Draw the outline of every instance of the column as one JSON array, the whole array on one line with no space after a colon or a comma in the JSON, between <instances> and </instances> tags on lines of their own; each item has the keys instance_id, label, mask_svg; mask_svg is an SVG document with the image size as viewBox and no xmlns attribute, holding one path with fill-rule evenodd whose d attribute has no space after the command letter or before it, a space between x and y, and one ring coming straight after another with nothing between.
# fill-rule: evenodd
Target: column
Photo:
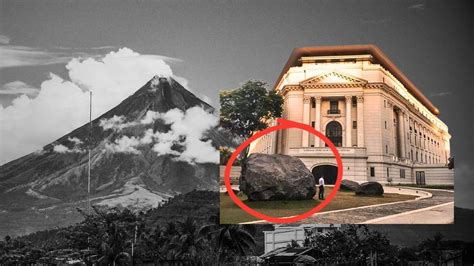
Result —
<instances>
[{"instance_id":1,"label":"column","mask_svg":"<svg viewBox=\"0 0 474 266\"><path fill-rule=\"evenodd\" d=\"M304 96L303 105L303 124L310 125L310 97L308 96ZM309 132L305 131L303 131L302 134L302 147L309 147Z\"/></svg>"},{"instance_id":2,"label":"column","mask_svg":"<svg viewBox=\"0 0 474 266\"><path fill-rule=\"evenodd\" d=\"M322 97L320 96L316 96L315 99L316 106L315 107L315 129L320 132L321 132L321 105ZM321 141L319 137L318 136L314 136L315 138L315 147L320 147L321 145Z\"/></svg>"},{"instance_id":3,"label":"column","mask_svg":"<svg viewBox=\"0 0 474 266\"><path fill-rule=\"evenodd\" d=\"M406 157L405 152L405 139L404 120L404 116L402 110L398 110L397 115L398 113L398 133L399 137L400 153L402 153L398 156L401 158L405 158Z\"/></svg>"},{"instance_id":4,"label":"column","mask_svg":"<svg viewBox=\"0 0 474 266\"><path fill-rule=\"evenodd\" d=\"M363 100L364 100L362 95L358 96L357 97L357 143L358 147L363 147L365 146L364 137L364 113Z\"/></svg>"},{"instance_id":5,"label":"column","mask_svg":"<svg viewBox=\"0 0 474 266\"><path fill-rule=\"evenodd\" d=\"M346 147L352 147L352 121L351 114L352 106L351 108L352 100L352 96L345 96L346 104L345 112L346 118L346 137L345 135L346 141Z\"/></svg>"}]
</instances>

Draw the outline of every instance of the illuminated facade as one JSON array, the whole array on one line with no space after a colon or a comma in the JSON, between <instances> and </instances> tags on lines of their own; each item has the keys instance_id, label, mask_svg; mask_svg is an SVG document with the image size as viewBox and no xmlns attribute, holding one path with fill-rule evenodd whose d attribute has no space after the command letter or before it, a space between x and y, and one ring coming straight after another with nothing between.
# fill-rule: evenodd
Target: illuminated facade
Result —
<instances>
[{"instance_id":1,"label":"illuminated facade","mask_svg":"<svg viewBox=\"0 0 474 266\"><path fill-rule=\"evenodd\" d=\"M377 47L372 45L309 47L294 49L274 88L284 97L284 107L283 118L310 125L327 136L337 146L342 158L345 178L360 182L371 181L401 183L436 184L454 184L454 172L447 167L450 156L450 135L447 127L438 117L439 111ZM251 152L276 153L292 155L300 158L313 173L318 176L324 175L329 183L334 182L337 170L335 158L332 153L318 137L297 129L290 129L275 133L259 140L251 145Z\"/></svg>"}]
</instances>

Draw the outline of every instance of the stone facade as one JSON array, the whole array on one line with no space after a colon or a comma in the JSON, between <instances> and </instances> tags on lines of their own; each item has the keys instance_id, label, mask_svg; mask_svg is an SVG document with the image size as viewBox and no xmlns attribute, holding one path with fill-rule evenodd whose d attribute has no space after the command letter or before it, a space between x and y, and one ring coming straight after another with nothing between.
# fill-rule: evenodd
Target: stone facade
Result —
<instances>
[{"instance_id":1,"label":"stone facade","mask_svg":"<svg viewBox=\"0 0 474 266\"><path fill-rule=\"evenodd\" d=\"M437 116L439 112L420 92L376 47L370 46L363 54L350 46L342 47L335 56L328 52L307 53L299 57L296 63L288 65L277 82L275 88L284 98L284 110L282 118L310 125L327 136L335 143L342 157L345 178L360 182L369 181L401 183L454 184L454 172L446 167L450 156L450 135L447 127ZM297 129L289 129L271 134L251 144L251 152L278 153L299 157L313 173L318 166L337 165L331 150L318 137Z\"/></svg>"}]
</instances>

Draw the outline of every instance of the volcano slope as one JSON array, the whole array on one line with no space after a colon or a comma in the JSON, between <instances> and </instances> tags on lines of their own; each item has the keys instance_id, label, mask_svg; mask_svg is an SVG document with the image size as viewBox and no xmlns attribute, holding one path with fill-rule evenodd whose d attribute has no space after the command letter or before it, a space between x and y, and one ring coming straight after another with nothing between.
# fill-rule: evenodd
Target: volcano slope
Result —
<instances>
[{"instance_id":1,"label":"volcano slope","mask_svg":"<svg viewBox=\"0 0 474 266\"><path fill-rule=\"evenodd\" d=\"M214 109L187 90L172 78L154 77L136 92L105 114L47 145L40 150L0 166L0 236L25 234L36 231L74 223L82 219L76 208L87 208L89 149L91 158L91 204L98 205L130 207L136 209L144 209L157 206L162 202L175 195L196 190L217 190L219 178L218 155L217 146L227 145L227 138L217 129L217 119L213 113Z\"/></svg>"}]
</instances>

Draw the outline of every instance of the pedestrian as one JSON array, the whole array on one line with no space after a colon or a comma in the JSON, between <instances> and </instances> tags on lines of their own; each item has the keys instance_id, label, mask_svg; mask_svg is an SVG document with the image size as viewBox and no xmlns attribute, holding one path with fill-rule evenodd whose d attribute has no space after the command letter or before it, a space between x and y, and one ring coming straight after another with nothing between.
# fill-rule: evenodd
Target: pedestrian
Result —
<instances>
[{"instance_id":1,"label":"pedestrian","mask_svg":"<svg viewBox=\"0 0 474 266\"><path fill-rule=\"evenodd\" d=\"M324 176L321 176L319 179L319 193L318 197L320 200L324 200L324 184L325 186Z\"/></svg>"}]
</instances>

